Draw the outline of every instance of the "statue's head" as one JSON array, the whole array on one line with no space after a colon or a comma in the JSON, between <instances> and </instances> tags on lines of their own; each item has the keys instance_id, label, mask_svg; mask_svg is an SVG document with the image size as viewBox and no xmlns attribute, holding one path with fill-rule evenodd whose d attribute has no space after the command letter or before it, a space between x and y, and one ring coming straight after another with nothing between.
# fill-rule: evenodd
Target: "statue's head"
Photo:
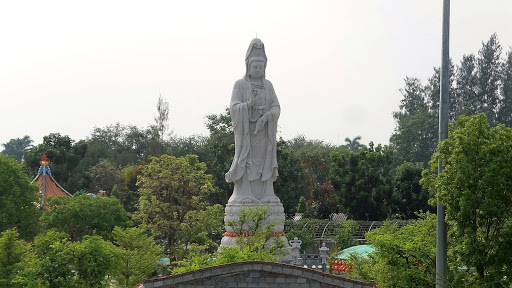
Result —
<instances>
[{"instance_id":1,"label":"statue's head","mask_svg":"<svg viewBox=\"0 0 512 288\"><path fill-rule=\"evenodd\" d=\"M261 70L261 77L265 78L265 72L267 61L266 55L263 42L258 38L256 38L251 41L247 51L245 60L246 66L246 75L250 75L257 70Z\"/></svg>"}]
</instances>

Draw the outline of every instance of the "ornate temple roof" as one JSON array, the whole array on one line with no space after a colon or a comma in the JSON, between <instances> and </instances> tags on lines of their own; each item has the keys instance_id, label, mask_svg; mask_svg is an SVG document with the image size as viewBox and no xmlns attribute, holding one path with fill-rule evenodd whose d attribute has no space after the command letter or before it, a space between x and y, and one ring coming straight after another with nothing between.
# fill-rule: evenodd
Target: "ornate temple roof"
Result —
<instances>
[{"instance_id":1,"label":"ornate temple roof","mask_svg":"<svg viewBox=\"0 0 512 288\"><path fill-rule=\"evenodd\" d=\"M45 198L49 197L68 196L73 196L68 192L61 186L57 182L53 177L49 165L50 161L48 161L45 153L44 152L40 162L41 165L38 171L37 176L33 179L31 183L37 183L40 188L39 193L45 197Z\"/></svg>"}]
</instances>

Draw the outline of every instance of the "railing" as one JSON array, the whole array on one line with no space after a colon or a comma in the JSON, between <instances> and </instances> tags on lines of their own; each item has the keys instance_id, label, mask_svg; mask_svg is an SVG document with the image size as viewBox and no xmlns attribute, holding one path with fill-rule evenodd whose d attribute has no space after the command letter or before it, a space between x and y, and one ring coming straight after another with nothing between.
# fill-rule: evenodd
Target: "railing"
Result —
<instances>
[{"instance_id":1,"label":"railing","mask_svg":"<svg viewBox=\"0 0 512 288\"><path fill-rule=\"evenodd\" d=\"M312 234L313 238L322 241L336 240L336 230L344 228L344 224L347 220L345 214L334 214L328 219L311 219L301 218L301 215L296 215L287 220L285 224L285 233L287 233L293 229L297 229L306 230ZM358 229L353 236L360 244L366 244L365 234L382 226L384 222L378 221L356 221L358 225ZM411 221L401 220L395 220L393 223L399 227L407 226Z\"/></svg>"}]
</instances>

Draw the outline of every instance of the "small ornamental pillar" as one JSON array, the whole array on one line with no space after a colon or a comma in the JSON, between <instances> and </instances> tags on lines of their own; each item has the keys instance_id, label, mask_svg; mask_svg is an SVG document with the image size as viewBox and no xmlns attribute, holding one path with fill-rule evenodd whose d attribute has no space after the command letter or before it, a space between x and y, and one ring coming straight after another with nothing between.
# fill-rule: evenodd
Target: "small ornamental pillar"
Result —
<instances>
[{"instance_id":1,"label":"small ornamental pillar","mask_svg":"<svg viewBox=\"0 0 512 288\"><path fill-rule=\"evenodd\" d=\"M324 243L323 241L322 246L319 250L320 251L320 255L322 266L322 271L325 272L326 272L326 262L328 255L328 251L331 250L327 247L326 246L325 241Z\"/></svg>"},{"instance_id":2,"label":"small ornamental pillar","mask_svg":"<svg viewBox=\"0 0 512 288\"><path fill-rule=\"evenodd\" d=\"M291 251L292 263L294 265L299 265L300 249L300 248L302 241L296 237L292 240L289 240L289 243L291 247Z\"/></svg>"}]
</instances>

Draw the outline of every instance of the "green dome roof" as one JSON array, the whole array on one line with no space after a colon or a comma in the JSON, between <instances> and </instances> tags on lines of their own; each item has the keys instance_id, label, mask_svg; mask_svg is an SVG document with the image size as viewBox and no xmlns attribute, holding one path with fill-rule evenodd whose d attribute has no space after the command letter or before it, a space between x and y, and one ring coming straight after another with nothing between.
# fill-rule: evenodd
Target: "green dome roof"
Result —
<instances>
[{"instance_id":1,"label":"green dome roof","mask_svg":"<svg viewBox=\"0 0 512 288\"><path fill-rule=\"evenodd\" d=\"M366 256L367 258L369 253L373 252L376 249L372 247L374 246L368 245L356 245L358 246L353 246L342 250L337 256L333 257L338 260L345 260L349 258L350 254L354 254L358 256L366 258Z\"/></svg>"}]
</instances>

